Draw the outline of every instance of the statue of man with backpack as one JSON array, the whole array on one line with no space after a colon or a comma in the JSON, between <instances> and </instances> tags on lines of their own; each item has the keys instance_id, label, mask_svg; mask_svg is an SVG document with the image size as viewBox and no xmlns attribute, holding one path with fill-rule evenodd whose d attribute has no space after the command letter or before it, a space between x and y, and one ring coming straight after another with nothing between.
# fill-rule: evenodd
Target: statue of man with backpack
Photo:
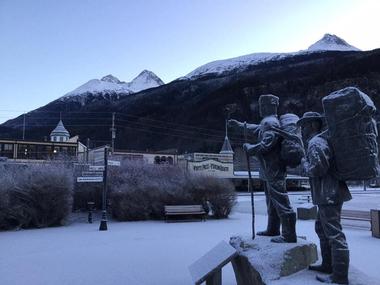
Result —
<instances>
[{"instance_id":1,"label":"statue of man with backpack","mask_svg":"<svg viewBox=\"0 0 380 285\"><path fill-rule=\"evenodd\" d=\"M257 141L253 144L245 143L243 147L246 152L251 156L256 156L260 163L260 177L264 182L264 189L266 198L268 217L268 223L266 231L257 232L257 235L268 236L276 236L271 239L272 242L281 243L296 243L297 239L295 227L296 221L296 215L291 206L286 189L286 162L282 159L281 154L282 137L275 131L271 128L281 129L281 125L277 115L277 111L279 104L279 97L272 95L261 95L259 98L259 106L260 116L263 118L259 125L249 124L248 127L249 131L253 131L257 136ZM243 129L245 124L232 119L228 121L229 126L241 130ZM282 224L282 233L280 236L280 227Z\"/></svg>"},{"instance_id":2,"label":"statue of man with backpack","mask_svg":"<svg viewBox=\"0 0 380 285\"><path fill-rule=\"evenodd\" d=\"M319 281L327 283L348 284L349 251L345 236L342 230L340 219L343 202L350 200L351 196L348 188L345 182L337 179L335 174L334 163L335 158L332 150L327 138L327 133L322 133L323 118L318 112L306 112L297 124L302 128L302 136L305 143L306 153L306 157L303 161L302 166L305 175L309 177L313 203L318 206L318 213L315 225L315 230L320 240L322 263L319 265L310 265L309 269L319 272L333 274L327 277L321 276L316 277Z\"/></svg>"},{"instance_id":3,"label":"statue of man with backpack","mask_svg":"<svg viewBox=\"0 0 380 285\"><path fill-rule=\"evenodd\" d=\"M324 114L323 118L318 112L306 112L297 124L302 128L302 136L305 142L306 156L301 164L305 174L309 177L313 202L318 206L318 214L315 225L315 229L320 241L322 260L322 265L312 265L308 269L331 274L327 276L316 276L319 281L326 283L348 284L349 256L349 251L345 235L342 230L341 219L342 204L352 198L346 183L351 180L367 180L379 176L380 172L377 141L378 133L376 122L374 118L377 109L369 96L357 88L353 87L347 87L331 93L322 99ZM323 123L327 124L327 129L322 132Z\"/></svg>"}]
</instances>

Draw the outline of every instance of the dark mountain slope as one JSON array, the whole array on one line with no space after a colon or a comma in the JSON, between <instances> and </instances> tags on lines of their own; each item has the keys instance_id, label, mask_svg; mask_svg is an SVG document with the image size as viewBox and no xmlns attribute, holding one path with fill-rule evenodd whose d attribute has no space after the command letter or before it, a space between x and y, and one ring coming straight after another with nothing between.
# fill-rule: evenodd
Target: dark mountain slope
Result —
<instances>
[{"instance_id":1,"label":"dark mountain slope","mask_svg":"<svg viewBox=\"0 0 380 285\"><path fill-rule=\"evenodd\" d=\"M237 103L238 109L233 117L241 120L258 121L257 103L258 97L262 94L272 93L280 97L280 113L293 112L299 115L308 110L322 111L321 98L333 91L348 86L357 86L365 92L380 106L380 49L364 52L327 52L304 54L275 61L271 61L249 67L242 71L233 71L221 75L211 74L192 80L178 80L165 85L128 96L116 96L112 93L102 97L88 97L85 104L57 100L27 115L27 138L41 139L49 134L59 120L60 112L65 125L72 135L79 134L83 141L88 137L98 145L109 142L110 136L111 112L116 112L117 139L116 144L118 149L154 150L176 148L181 151L218 151L223 142L224 132L224 122L223 109L226 104ZM1 133L2 137L17 137L21 136L22 116L3 124L15 130ZM232 134L231 142L240 144L242 138ZM252 102L255 111L251 112L249 107Z\"/></svg>"}]
</instances>

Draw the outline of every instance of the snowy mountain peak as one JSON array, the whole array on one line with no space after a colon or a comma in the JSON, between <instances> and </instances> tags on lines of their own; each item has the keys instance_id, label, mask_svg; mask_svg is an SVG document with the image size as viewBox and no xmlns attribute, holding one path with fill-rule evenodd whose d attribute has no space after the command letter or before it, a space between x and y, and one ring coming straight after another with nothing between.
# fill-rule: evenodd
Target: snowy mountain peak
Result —
<instances>
[{"instance_id":1,"label":"snowy mountain peak","mask_svg":"<svg viewBox=\"0 0 380 285\"><path fill-rule=\"evenodd\" d=\"M116 77L110 74L99 79L93 79L82 85L70 92L63 96L62 98L84 97L88 94L96 95L113 94L122 95L126 95L138 92L147 89L157 87L165 83L156 75L152 71L144 70L135 78L130 82L125 82L121 81Z\"/></svg>"},{"instance_id":2,"label":"snowy mountain peak","mask_svg":"<svg viewBox=\"0 0 380 285\"><path fill-rule=\"evenodd\" d=\"M141 90L156 87L164 84L164 82L155 74L151 71L147 70L143 70L142 72L129 83L129 87L132 91L137 92Z\"/></svg>"},{"instance_id":3,"label":"snowy mountain peak","mask_svg":"<svg viewBox=\"0 0 380 285\"><path fill-rule=\"evenodd\" d=\"M143 70L137 77L133 79L131 83L138 80L144 80L148 82L149 81L154 81L159 85L165 84L164 83L156 74L151 71L147 70Z\"/></svg>"},{"instance_id":4,"label":"snowy mountain peak","mask_svg":"<svg viewBox=\"0 0 380 285\"><path fill-rule=\"evenodd\" d=\"M301 50L297 52L283 53L254 53L229 59L213 61L203 65L197 68L185 76L180 78L182 80L198 77L207 74L220 74L232 71L236 69L241 70L246 68L249 66L271 61L275 61L302 54L325 51L360 51L359 49L348 44L347 42L335 35L329 34L325 34L321 39L312 45L306 50Z\"/></svg>"},{"instance_id":5,"label":"snowy mountain peak","mask_svg":"<svg viewBox=\"0 0 380 285\"><path fill-rule=\"evenodd\" d=\"M359 49L349 44L344 40L335 35L329 34L325 34L321 39L312 45L308 48L308 51L323 51L328 50L347 51L360 51Z\"/></svg>"},{"instance_id":6,"label":"snowy mountain peak","mask_svg":"<svg viewBox=\"0 0 380 285\"><path fill-rule=\"evenodd\" d=\"M121 83L119 79L114 76L110 74L106 76L105 76L99 80L106 82L117 83Z\"/></svg>"}]
</instances>

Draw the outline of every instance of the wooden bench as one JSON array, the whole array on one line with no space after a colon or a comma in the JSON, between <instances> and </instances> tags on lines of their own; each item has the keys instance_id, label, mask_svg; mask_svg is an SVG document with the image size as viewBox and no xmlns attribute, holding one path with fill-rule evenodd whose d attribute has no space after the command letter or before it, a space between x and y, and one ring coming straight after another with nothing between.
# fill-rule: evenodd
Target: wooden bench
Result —
<instances>
[{"instance_id":1,"label":"wooden bench","mask_svg":"<svg viewBox=\"0 0 380 285\"><path fill-rule=\"evenodd\" d=\"M358 221L364 221L371 222L370 211L351 210L342 210L341 217L341 219L353 220Z\"/></svg>"},{"instance_id":2,"label":"wooden bench","mask_svg":"<svg viewBox=\"0 0 380 285\"><path fill-rule=\"evenodd\" d=\"M222 268L236 257L237 253L236 249L227 243L222 241L213 248L203 256L191 265L189 266L189 270L195 285L199 285L206 281L206 285L222 285Z\"/></svg>"},{"instance_id":3,"label":"wooden bench","mask_svg":"<svg viewBox=\"0 0 380 285\"><path fill-rule=\"evenodd\" d=\"M166 222L170 221L169 217L179 217L177 216L184 217L192 217L196 216L202 218L199 220L201 220L205 221L206 215L206 213L202 205L166 205L164 211L165 209L165 212ZM174 221L188 221L184 219L180 220L178 220L178 219Z\"/></svg>"}]
</instances>

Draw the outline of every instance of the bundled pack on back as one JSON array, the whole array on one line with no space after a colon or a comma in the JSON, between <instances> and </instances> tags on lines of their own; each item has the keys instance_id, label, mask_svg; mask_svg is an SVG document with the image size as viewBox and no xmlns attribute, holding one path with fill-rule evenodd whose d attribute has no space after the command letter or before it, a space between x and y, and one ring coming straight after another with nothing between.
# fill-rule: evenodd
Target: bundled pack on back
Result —
<instances>
[{"instance_id":1,"label":"bundled pack on back","mask_svg":"<svg viewBox=\"0 0 380 285\"><path fill-rule=\"evenodd\" d=\"M303 147L298 140L290 139L285 137L282 142L281 147L281 158L286 162L287 166L292 167L297 167L300 163L304 155ZM301 140L301 134L299 129L297 126L297 122L300 118L294 114L288 113L280 116L281 129L286 132L294 135L299 137L299 140Z\"/></svg>"},{"instance_id":2,"label":"bundled pack on back","mask_svg":"<svg viewBox=\"0 0 380 285\"><path fill-rule=\"evenodd\" d=\"M329 140L335 154L336 168L339 179L344 180L367 180L378 176L380 171L378 159L377 130L376 123L373 117L376 108L372 100L365 94L358 89L353 87L349 87L334 92L323 98L322 102L326 118L328 128Z\"/></svg>"}]
</instances>

